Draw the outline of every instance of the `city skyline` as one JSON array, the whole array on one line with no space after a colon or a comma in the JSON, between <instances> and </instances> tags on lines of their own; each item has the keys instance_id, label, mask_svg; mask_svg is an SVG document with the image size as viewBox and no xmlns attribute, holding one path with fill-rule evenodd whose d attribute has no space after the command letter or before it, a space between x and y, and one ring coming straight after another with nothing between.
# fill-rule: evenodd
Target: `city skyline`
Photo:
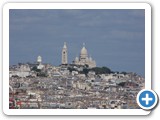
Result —
<instances>
[{"instance_id":1,"label":"city skyline","mask_svg":"<svg viewBox=\"0 0 160 120\"><path fill-rule=\"evenodd\" d=\"M145 75L145 54L144 50L145 46L145 33L144 14L144 10L10 10L10 65L15 64L19 62L31 62L36 61L36 56L41 55L44 63L50 63L54 65L61 65L61 52L64 42L66 42L68 47L68 63L72 63L72 62L76 56L79 56L83 43L86 43L86 47L89 52L97 62L97 66L105 66L109 67L112 71L118 71L135 72L143 76Z\"/></svg>"}]
</instances>

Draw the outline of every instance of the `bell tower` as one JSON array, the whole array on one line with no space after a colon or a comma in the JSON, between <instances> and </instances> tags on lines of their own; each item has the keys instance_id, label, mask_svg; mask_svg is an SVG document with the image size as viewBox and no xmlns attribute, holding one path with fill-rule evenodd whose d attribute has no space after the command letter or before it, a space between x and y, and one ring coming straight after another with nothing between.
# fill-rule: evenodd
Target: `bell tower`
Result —
<instances>
[{"instance_id":1,"label":"bell tower","mask_svg":"<svg viewBox=\"0 0 160 120\"><path fill-rule=\"evenodd\" d=\"M64 44L62 51L62 64L68 64L68 59L67 46L65 41Z\"/></svg>"}]
</instances>

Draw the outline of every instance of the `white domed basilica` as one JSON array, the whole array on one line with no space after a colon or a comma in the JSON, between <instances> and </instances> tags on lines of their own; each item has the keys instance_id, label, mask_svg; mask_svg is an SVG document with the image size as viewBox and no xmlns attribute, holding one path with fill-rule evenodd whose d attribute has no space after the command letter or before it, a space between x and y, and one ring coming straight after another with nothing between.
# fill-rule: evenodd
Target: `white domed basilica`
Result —
<instances>
[{"instance_id":1,"label":"white domed basilica","mask_svg":"<svg viewBox=\"0 0 160 120\"><path fill-rule=\"evenodd\" d=\"M75 58L76 59L72 62L75 64L78 65L88 65L89 69L90 68L96 67L96 63L94 59L93 61L91 55L89 58L87 50L85 47L85 44L83 44L83 48L81 49L80 56Z\"/></svg>"},{"instance_id":2,"label":"white domed basilica","mask_svg":"<svg viewBox=\"0 0 160 120\"><path fill-rule=\"evenodd\" d=\"M83 48L81 50L79 57L76 57L74 61L73 60L73 64L78 65L88 65L89 69L90 68L96 67L96 63L95 60L93 60L91 56L89 58L87 50L85 47L85 44L83 44ZM62 65L67 65L68 63L68 55L66 42L65 41L62 51Z\"/></svg>"}]
</instances>

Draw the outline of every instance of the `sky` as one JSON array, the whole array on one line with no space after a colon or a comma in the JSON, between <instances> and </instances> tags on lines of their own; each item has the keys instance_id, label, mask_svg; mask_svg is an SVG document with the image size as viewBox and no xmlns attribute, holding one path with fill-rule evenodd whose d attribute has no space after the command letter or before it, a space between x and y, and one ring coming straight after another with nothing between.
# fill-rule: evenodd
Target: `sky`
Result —
<instances>
[{"instance_id":1,"label":"sky","mask_svg":"<svg viewBox=\"0 0 160 120\"><path fill-rule=\"evenodd\" d=\"M103 9L96 10L96 9L85 10L80 9L76 10L72 9L67 10L63 9L51 10L33 9L11 9L9 12L9 49L10 65L19 64L17 63L35 62L38 55L42 56L43 63L49 63L53 65L57 66L61 64L61 51L63 47L64 42L68 43L67 44L68 50L68 62L70 63L79 55L84 42L89 54L96 62L98 67L105 66L109 67L113 71L119 71L134 72L140 75L145 76L145 11L142 9L129 9L131 10L123 9L109 9L111 10Z\"/></svg>"}]
</instances>

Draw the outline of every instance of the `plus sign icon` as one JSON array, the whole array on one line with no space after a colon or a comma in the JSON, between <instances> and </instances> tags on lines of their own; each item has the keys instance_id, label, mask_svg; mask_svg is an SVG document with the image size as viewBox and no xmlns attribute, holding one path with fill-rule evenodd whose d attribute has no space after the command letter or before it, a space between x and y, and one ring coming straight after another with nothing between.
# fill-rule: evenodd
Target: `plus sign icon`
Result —
<instances>
[{"instance_id":1,"label":"plus sign icon","mask_svg":"<svg viewBox=\"0 0 160 120\"><path fill-rule=\"evenodd\" d=\"M158 99L157 101L157 94L152 90L148 90L144 89L140 91L137 96L137 102L140 107L145 110L149 110L155 107L157 103Z\"/></svg>"}]
</instances>

